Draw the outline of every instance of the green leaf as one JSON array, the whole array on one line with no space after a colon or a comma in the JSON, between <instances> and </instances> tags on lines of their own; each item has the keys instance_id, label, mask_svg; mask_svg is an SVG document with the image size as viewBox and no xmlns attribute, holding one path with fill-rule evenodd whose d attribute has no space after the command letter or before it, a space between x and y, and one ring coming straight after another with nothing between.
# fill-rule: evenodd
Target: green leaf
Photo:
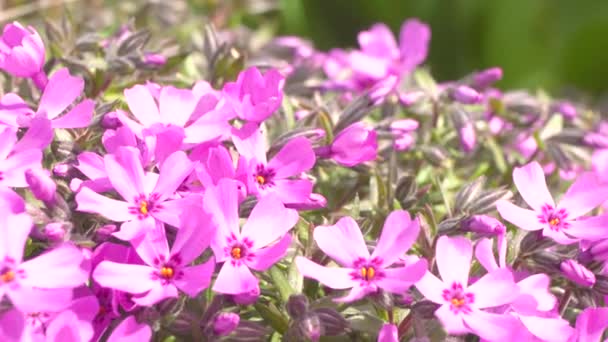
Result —
<instances>
[{"instance_id":1,"label":"green leaf","mask_svg":"<svg viewBox=\"0 0 608 342\"><path fill-rule=\"evenodd\" d=\"M256 310L264 320L266 322L275 330L283 335L287 331L288 325L288 320L279 310L274 304L270 303L269 302L267 306L259 302L254 305L254 307Z\"/></svg>"},{"instance_id":2,"label":"green leaf","mask_svg":"<svg viewBox=\"0 0 608 342\"><path fill-rule=\"evenodd\" d=\"M269 273L272 279L273 283L276 287L283 303L286 303L289 297L295 292L289 283L288 279L282 271L281 271L276 265L269 269Z\"/></svg>"}]
</instances>

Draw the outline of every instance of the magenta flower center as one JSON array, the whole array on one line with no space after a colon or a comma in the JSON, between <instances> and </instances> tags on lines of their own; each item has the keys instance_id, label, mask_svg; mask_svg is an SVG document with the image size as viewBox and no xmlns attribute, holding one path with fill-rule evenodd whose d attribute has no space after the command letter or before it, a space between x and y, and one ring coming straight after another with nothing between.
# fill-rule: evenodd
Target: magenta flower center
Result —
<instances>
[{"instance_id":1,"label":"magenta flower center","mask_svg":"<svg viewBox=\"0 0 608 342\"><path fill-rule=\"evenodd\" d=\"M471 311L470 303L471 305L474 301L474 294L465 292L462 285L458 282L454 282L450 288L443 290L442 296L450 305L450 310L455 313L461 312L466 313L472 312Z\"/></svg>"},{"instance_id":2,"label":"magenta flower center","mask_svg":"<svg viewBox=\"0 0 608 342\"><path fill-rule=\"evenodd\" d=\"M557 210L550 205L546 203L541 209L541 214L538 215L539 222L544 225L548 225L549 229L556 231L569 228L569 223L567 222L568 214L564 208Z\"/></svg>"},{"instance_id":3,"label":"magenta flower center","mask_svg":"<svg viewBox=\"0 0 608 342\"><path fill-rule=\"evenodd\" d=\"M232 233L227 239L227 247L224 248L225 257L229 258L234 265L238 265L245 260L252 260L255 255L251 250L253 247L253 242L247 238L245 238L241 241Z\"/></svg>"},{"instance_id":4,"label":"magenta flower center","mask_svg":"<svg viewBox=\"0 0 608 342\"><path fill-rule=\"evenodd\" d=\"M275 171L267 168L264 165L260 164L256 167L256 170L253 176L255 181L259 187L263 189L267 187L274 186L274 182L273 180L275 175Z\"/></svg>"},{"instance_id":5,"label":"magenta flower center","mask_svg":"<svg viewBox=\"0 0 608 342\"><path fill-rule=\"evenodd\" d=\"M381 266L382 262L381 258L376 258L369 260L359 258L354 262L353 267L353 271L349 274L353 280L360 280L363 282L369 282L373 281L378 280L384 277L384 273Z\"/></svg>"},{"instance_id":6,"label":"magenta flower center","mask_svg":"<svg viewBox=\"0 0 608 342\"><path fill-rule=\"evenodd\" d=\"M149 214L158 211L158 209L162 209L162 205L158 203L160 196L154 193L147 197L144 195L137 196L134 201L135 205L130 207L129 208L130 213L138 216L139 219L147 218Z\"/></svg>"},{"instance_id":7,"label":"magenta flower center","mask_svg":"<svg viewBox=\"0 0 608 342\"><path fill-rule=\"evenodd\" d=\"M160 270L160 276L165 279L169 280L173 278L175 274L175 271L173 267L169 266L162 266Z\"/></svg>"},{"instance_id":8,"label":"magenta flower center","mask_svg":"<svg viewBox=\"0 0 608 342\"><path fill-rule=\"evenodd\" d=\"M175 254L167 260L164 256L160 256L153 260L154 266L158 267L156 271L153 272L152 277L154 279L162 279L163 283L166 284L170 283L173 280L177 280L184 276L180 266L182 262L181 258L179 254Z\"/></svg>"}]
</instances>

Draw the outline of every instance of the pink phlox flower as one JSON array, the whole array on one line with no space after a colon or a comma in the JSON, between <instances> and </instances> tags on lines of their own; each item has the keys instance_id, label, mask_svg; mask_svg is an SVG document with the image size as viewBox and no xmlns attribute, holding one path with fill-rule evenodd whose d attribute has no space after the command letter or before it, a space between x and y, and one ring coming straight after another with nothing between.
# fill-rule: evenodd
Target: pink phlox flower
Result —
<instances>
[{"instance_id":1,"label":"pink phlox flower","mask_svg":"<svg viewBox=\"0 0 608 342\"><path fill-rule=\"evenodd\" d=\"M600 342L604 332L608 326L608 308L604 307L598 308L587 308L578 315L575 326L575 332L570 339L569 342Z\"/></svg>"},{"instance_id":2,"label":"pink phlox flower","mask_svg":"<svg viewBox=\"0 0 608 342\"><path fill-rule=\"evenodd\" d=\"M316 159L311 143L308 139L301 137L291 139L267 162L267 146L262 133L255 124L247 124L242 129L233 131L233 141L238 151L246 160L248 169L247 184L248 193L260 198L273 193L286 204L297 204L307 201L312 192L313 184L309 179L295 178L300 174L309 170L314 166Z\"/></svg>"},{"instance_id":3,"label":"pink phlox flower","mask_svg":"<svg viewBox=\"0 0 608 342\"><path fill-rule=\"evenodd\" d=\"M260 199L251 212L246 222L240 230L239 226L238 205L238 193L237 186L233 180L221 179L217 185L206 190L204 197L204 205L207 211L212 213L218 229L211 243L212 248L218 263L223 263L213 287L214 292L237 295L258 290L258 279L252 274L251 269L258 271L265 271L284 257L292 238L288 232L295 225L299 218L298 213L292 209L287 209L275 195L269 195Z\"/></svg>"},{"instance_id":4,"label":"pink phlox flower","mask_svg":"<svg viewBox=\"0 0 608 342\"><path fill-rule=\"evenodd\" d=\"M154 228L156 222L164 222L178 228L180 224L179 217L186 204L198 202L199 198L173 198L177 189L193 170L194 166L185 153L180 151L171 154L160 167L160 173L144 172L139 151L132 147L119 147L114 154L109 154L104 157L104 166L111 184L123 200L118 200L103 196L87 187L82 187L76 196L77 210L85 212L96 213L112 221L123 222L120 231L113 235L124 240L130 240L147 231Z\"/></svg>"},{"instance_id":5,"label":"pink phlox flower","mask_svg":"<svg viewBox=\"0 0 608 342\"><path fill-rule=\"evenodd\" d=\"M585 218L581 217L608 199L608 184L602 184L594 173L588 172L581 174L574 182L556 205L547 187L543 170L537 162L533 162L522 167L515 168L513 172L513 180L521 196L531 209L526 209L519 207L508 201L502 200L497 203L497 210L503 218L521 229L533 231L541 229L543 235L551 238L561 244L570 244L582 239L595 240L608 236L608 215Z\"/></svg>"},{"instance_id":6,"label":"pink phlox flower","mask_svg":"<svg viewBox=\"0 0 608 342\"><path fill-rule=\"evenodd\" d=\"M36 257L28 260L23 260L23 252L33 224L29 215L25 213L13 214L5 208L0 208L0 298L8 297L14 306L23 312L49 311L64 305L66 299L52 290L71 289L83 284L89 278L89 268L80 249L70 244L63 244Z\"/></svg>"},{"instance_id":7,"label":"pink phlox flower","mask_svg":"<svg viewBox=\"0 0 608 342\"><path fill-rule=\"evenodd\" d=\"M370 255L358 224L351 217L343 217L334 226L318 226L313 232L315 241L321 250L341 266L340 268L323 266L301 256L296 257L296 264L300 273L307 277L315 279L326 286L335 289L351 289L348 295L334 300L342 302L349 302L358 300L371 293L375 293L381 290L400 295L406 291L424 275L427 269L427 260L421 259L402 267L390 267L400 261L400 257L413 245L420 231L419 220L412 220L406 211L394 211L387 218L374 252ZM336 241L341 241L340 246L336 245Z\"/></svg>"},{"instance_id":8,"label":"pink phlox flower","mask_svg":"<svg viewBox=\"0 0 608 342\"><path fill-rule=\"evenodd\" d=\"M98 264L93 273L93 279L102 286L132 294L132 301L139 305L149 306L159 302L163 299L177 297L179 289L190 297L195 297L209 285L216 261L212 258L202 264L189 266L209 245L210 241L214 234L214 226L208 223L212 220L210 216L203 212L185 212L175 240L170 250L166 238L163 223L156 223L156 229L136 238L131 241L136 252L145 264L128 264L105 260Z\"/></svg>"},{"instance_id":9,"label":"pink phlox flower","mask_svg":"<svg viewBox=\"0 0 608 342\"><path fill-rule=\"evenodd\" d=\"M14 22L4 26L3 32L0 38L0 69L8 73L18 77L36 77L40 72L44 76L43 68L45 60L45 50L43 42L39 34L32 26L24 27L19 22Z\"/></svg>"},{"instance_id":10,"label":"pink phlox flower","mask_svg":"<svg viewBox=\"0 0 608 342\"><path fill-rule=\"evenodd\" d=\"M283 88L285 80L284 76L276 69L270 69L263 74L255 67L250 67L240 73L236 81L226 83L223 88L223 93L228 104L239 118L246 121L258 123L262 122L270 116L280 107L283 97Z\"/></svg>"},{"instance_id":11,"label":"pink phlox flower","mask_svg":"<svg viewBox=\"0 0 608 342\"><path fill-rule=\"evenodd\" d=\"M457 334L474 333L487 340L509 340L519 325L519 321L514 317L510 315L492 313L485 310L512 303L519 295L519 290L513 279L512 271L505 269L498 269L484 275L473 284L469 285L469 274L473 250L471 242L467 238L442 236L437 240L436 249L436 263L442 281L429 271L415 286L428 300L441 305L434 313L449 334Z\"/></svg>"}]
</instances>

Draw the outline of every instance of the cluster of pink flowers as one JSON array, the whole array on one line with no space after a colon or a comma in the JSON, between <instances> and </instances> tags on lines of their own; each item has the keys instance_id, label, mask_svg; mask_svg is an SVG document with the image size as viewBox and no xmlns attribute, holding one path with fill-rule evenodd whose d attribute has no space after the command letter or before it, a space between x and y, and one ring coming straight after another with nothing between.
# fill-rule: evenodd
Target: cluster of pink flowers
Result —
<instances>
[{"instance_id":1,"label":"cluster of pink flowers","mask_svg":"<svg viewBox=\"0 0 608 342\"><path fill-rule=\"evenodd\" d=\"M600 272L588 265L607 262L608 215L593 211L608 200L608 183L605 178L607 144L601 131L588 136L586 143L596 148L593 171L570 170L575 180L556 205L544 177L557 167L530 161L512 169L512 181L529 210L502 198L495 206L504 222L487 215L470 215L457 230L427 229L429 217L393 206L382 212L384 227L370 233L341 209L332 211L324 193L315 193L315 170L320 163L351 169L387 159L378 140L387 139L389 153L407 153L414 148L421 123L411 117L374 124L354 115L330 136L318 128L314 134L288 134L269 145L268 128L277 125L279 109L287 101L284 89L287 76L274 69L247 68L218 90L203 80L186 89L149 82L124 88L124 106L106 113L97 113L95 100L87 98L84 79L61 67L46 75L44 45L36 30L15 23L6 25L0 40L0 69L15 78L30 79L39 91L33 103L12 92L0 97L0 341L146 341L159 329L153 325L164 306L220 296L238 306L191 320L209 337L226 336L245 323L238 309L257 303L272 279L270 268L283 272L284 260L296 266L291 270L318 286L304 293L312 297L321 292L338 303L352 304L368 299L387 314L377 332L378 342L400 341L414 325L416 338L429 338L420 323L435 317L449 335L475 334L485 341L598 341L608 324L608 308L601 307L606 300L595 289ZM359 50L306 51L293 65L313 60L328 76L322 91L338 92L347 103L364 92L374 106L397 104L414 110L417 105L447 101L455 106L480 106L494 138L499 139L509 123L497 115L491 104L497 98L517 102L491 87L503 75L498 67L478 72L461 81L441 84L428 91L410 87L412 73L426 60L430 34L428 25L411 19L402 26L398 45L389 28L379 24L359 34ZM476 121L457 109L450 116L464 156L479 150ZM67 134L76 140L97 139L102 143L61 160L55 157ZM309 319L305 336L316 341L323 333L338 335L320 322ZM521 266L541 252L549 253L544 259L547 272ZM513 261L513 247L525 231L530 247ZM556 101L553 110L572 121L577 109ZM590 293L597 308L581 301L570 303L575 291ZM322 209L328 221L310 222L303 213ZM556 274L570 287L560 295L550 287ZM392 315L399 306L409 309L409 320ZM526 132L514 141L522 142L534 135ZM380 305L382 295L389 295L392 303ZM563 315L570 304L578 315ZM577 248L556 256L561 249L573 245ZM511 148L522 151L524 143L514 143ZM529 155L540 156L535 145Z\"/></svg>"}]
</instances>

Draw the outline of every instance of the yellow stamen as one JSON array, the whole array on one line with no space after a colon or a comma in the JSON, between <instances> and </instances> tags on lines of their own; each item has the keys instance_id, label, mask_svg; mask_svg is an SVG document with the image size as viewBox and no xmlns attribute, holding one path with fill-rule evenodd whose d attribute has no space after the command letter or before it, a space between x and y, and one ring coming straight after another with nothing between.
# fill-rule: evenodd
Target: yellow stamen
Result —
<instances>
[{"instance_id":1,"label":"yellow stamen","mask_svg":"<svg viewBox=\"0 0 608 342\"><path fill-rule=\"evenodd\" d=\"M374 268L370 266L371 267L363 267L360 269L360 273L363 279L367 280L368 281L374 278L375 274L375 270Z\"/></svg>"},{"instance_id":2,"label":"yellow stamen","mask_svg":"<svg viewBox=\"0 0 608 342\"><path fill-rule=\"evenodd\" d=\"M560 223L560 219L558 218L554 218L549 221L549 222L551 226L555 226L559 224Z\"/></svg>"},{"instance_id":3,"label":"yellow stamen","mask_svg":"<svg viewBox=\"0 0 608 342\"><path fill-rule=\"evenodd\" d=\"M7 283L13 281L15 278L15 273L13 270L9 270L0 275L0 283Z\"/></svg>"},{"instance_id":4,"label":"yellow stamen","mask_svg":"<svg viewBox=\"0 0 608 342\"><path fill-rule=\"evenodd\" d=\"M233 247L231 251L231 256L235 259L239 259L243 256L241 254L242 252L240 247Z\"/></svg>"},{"instance_id":5,"label":"yellow stamen","mask_svg":"<svg viewBox=\"0 0 608 342\"><path fill-rule=\"evenodd\" d=\"M141 201L140 203L140 207L139 209L141 214L146 215L148 214L148 202L146 201Z\"/></svg>"},{"instance_id":6,"label":"yellow stamen","mask_svg":"<svg viewBox=\"0 0 608 342\"><path fill-rule=\"evenodd\" d=\"M457 307L460 307L464 305L465 303L465 299L463 298L452 298L451 300L451 304Z\"/></svg>"},{"instance_id":7,"label":"yellow stamen","mask_svg":"<svg viewBox=\"0 0 608 342\"><path fill-rule=\"evenodd\" d=\"M255 178L256 182L261 185L263 185L267 182L266 181L265 177L261 176L262 175L257 175Z\"/></svg>"},{"instance_id":8,"label":"yellow stamen","mask_svg":"<svg viewBox=\"0 0 608 342\"><path fill-rule=\"evenodd\" d=\"M165 266L161 268L160 273L161 277L165 278L166 279L171 279L174 275L174 268Z\"/></svg>"}]
</instances>

